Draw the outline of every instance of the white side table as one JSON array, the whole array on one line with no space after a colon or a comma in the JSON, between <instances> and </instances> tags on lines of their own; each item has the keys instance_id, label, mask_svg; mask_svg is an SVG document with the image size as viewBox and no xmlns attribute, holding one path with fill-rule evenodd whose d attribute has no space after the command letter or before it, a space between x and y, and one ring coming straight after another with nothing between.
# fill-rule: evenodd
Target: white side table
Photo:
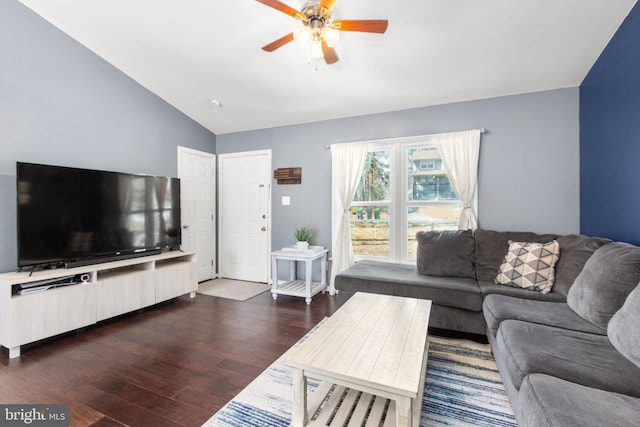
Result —
<instances>
[{"instance_id":1,"label":"white side table","mask_svg":"<svg viewBox=\"0 0 640 427\"><path fill-rule=\"evenodd\" d=\"M272 296L275 301L278 295L286 295L304 297L307 304L310 304L314 295L321 291L324 293L327 288L327 276L326 271L328 250L323 247L314 246L310 246L308 250L294 250L284 249L271 252L272 268ZM289 261L289 281L278 281L278 260ZM320 260L321 264L321 282L312 282L312 268L314 260ZM296 265L298 261L305 263L305 280L298 280L296 276Z\"/></svg>"}]
</instances>

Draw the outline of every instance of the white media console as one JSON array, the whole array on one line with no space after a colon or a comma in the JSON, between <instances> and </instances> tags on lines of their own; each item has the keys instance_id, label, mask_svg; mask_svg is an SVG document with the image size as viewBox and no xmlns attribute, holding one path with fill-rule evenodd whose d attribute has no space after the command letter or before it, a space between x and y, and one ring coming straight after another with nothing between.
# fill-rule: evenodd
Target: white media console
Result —
<instances>
[{"instance_id":1,"label":"white media console","mask_svg":"<svg viewBox=\"0 0 640 427\"><path fill-rule=\"evenodd\" d=\"M20 357L20 346L29 343L87 326L97 322L142 308L189 293L192 299L197 289L197 267L194 252L171 251L155 255L65 269L56 269L33 272L16 272L0 274L0 345L9 349L9 358ZM16 290L23 286L39 282L44 283L69 276L82 277L87 281L16 295Z\"/></svg>"}]
</instances>

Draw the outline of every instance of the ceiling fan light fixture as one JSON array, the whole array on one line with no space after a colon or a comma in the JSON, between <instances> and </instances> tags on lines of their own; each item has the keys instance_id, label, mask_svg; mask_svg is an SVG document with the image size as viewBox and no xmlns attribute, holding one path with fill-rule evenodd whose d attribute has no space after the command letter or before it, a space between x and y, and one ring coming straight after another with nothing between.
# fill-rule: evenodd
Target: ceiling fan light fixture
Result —
<instances>
[{"instance_id":1,"label":"ceiling fan light fixture","mask_svg":"<svg viewBox=\"0 0 640 427\"><path fill-rule=\"evenodd\" d=\"M340 31L334 28L328 26L324 28L323 33L323 37L327 45L328 46L332 48L336 46L339 40L340 36Z\"/></svg>"},{"instance_id":2,"label":"ceiling fan light fixture","mask_svg":"<svg viewBox=\"0 0 640 427\"><path fill-rule=\"evenodd\" d=\"M322 42L319 40L313 40L309 51L309 58L314 59L316 59L324 57L324 54L322 48Z\"/></svg>"},{"instance_id":3,"label":"ceiling fan light fixture","mask_svg":"<svg viewBox=\"0 0 640 427\"><path fill-rule=\"evenodd\" d=\"M299 47L303 47L307 46L308 43L311 38L311 34L309 30L305 27L299 27L294 30L293 35L294 39L296 43Z\"/></svg>"}]
</instances>

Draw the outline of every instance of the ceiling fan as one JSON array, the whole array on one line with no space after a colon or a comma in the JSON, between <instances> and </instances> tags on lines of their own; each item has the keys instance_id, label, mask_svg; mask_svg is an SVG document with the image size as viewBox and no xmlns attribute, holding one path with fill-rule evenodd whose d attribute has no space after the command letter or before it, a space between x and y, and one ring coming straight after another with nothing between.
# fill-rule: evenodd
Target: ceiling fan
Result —
<instances>
[{"instance_id":1,"label":"ceiling fan","mask_svg":"<svg viewBox=\"0 0 640 427\"><path fill-rule=\"evenodd\" d=\"M282 12L302 22L303 26L284 36L262 47L263 51L271 52L294 40L301 46L309 46L309 57L314 58L324 57L326 64L336 63L339 59L334 48L339 39L340 31L366 32L383 34L386 30L388 25L388 20L333 20L332 11L338 0L308 0L299 11L277 0L257 0L257 1Z\"/></svg>"}]
</instances>

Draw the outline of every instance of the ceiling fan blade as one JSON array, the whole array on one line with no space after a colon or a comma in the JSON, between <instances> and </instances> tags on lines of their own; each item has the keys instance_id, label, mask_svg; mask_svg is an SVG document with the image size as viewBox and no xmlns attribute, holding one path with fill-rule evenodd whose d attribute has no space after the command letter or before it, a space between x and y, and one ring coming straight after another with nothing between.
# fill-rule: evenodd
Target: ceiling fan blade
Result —
<instances>
[{"instance_id":1,"label":"ceiling fan blade","mask_svg":"<svg viewBox=\"0 0 640 427\"><path fill-rule=\"evenodd\" d=\"M388 20L335 20L332 26L337 29L343 31L368 32L373 33L377 33L382 34L387 30L388 24Z\"/></svg>"},{"instance_id":2,"label":"ceiling fan blade","mask_svg":"<svg viewBox=\"0 0 640 427\"><path fill-rule=\"evenodd\" d=\"M318 6L317 12L324 15L325 16L329 16L331 13L337 2L337 0L321 0Z\"/></svg>"},{"instance_id":3,"label":"ceiling fan blade","mask_svg":"<svg viewBox=\"0 0 640 427\"><path fill-rule=\"evenodd\" d=\"M325 41L323 41L322 44L322 49L324 56L325 62L329 65L336 63L339 59L335 50L327 45Z\"/></svg>"},{"instance_id":4,"label":"ceiling fan blade","mask_svg":"<svg viewBox=\"0 0 640 427\"><path fill-rule=\"evenodd\" d=\"M297 10L277 0L257 0L257 1L273 8L297 19L301 19L305 16Z\"/></svg>"},{"instance_id":5,"label":"ceiling fan blade","mask_svg":"<svg viewBox=\"0 0 640 427\"><path fill-rule=\"evenodd\" d=\"M293 33L290 33L278 39L273 42L262 47L262 50L269 52L273 52L275 50L292 41L293 41L294 37L293 38Z\"/></svg>"}]
</instances>

